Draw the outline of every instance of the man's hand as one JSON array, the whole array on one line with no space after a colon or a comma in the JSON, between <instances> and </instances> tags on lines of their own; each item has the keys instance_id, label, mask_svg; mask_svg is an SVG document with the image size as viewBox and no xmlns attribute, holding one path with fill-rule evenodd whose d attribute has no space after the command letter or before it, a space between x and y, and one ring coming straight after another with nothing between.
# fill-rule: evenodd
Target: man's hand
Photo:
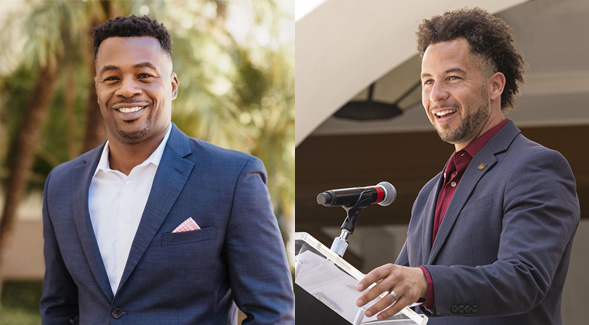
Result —
<instances>
[{"instance_id":1,"label":"man's hand","mask_svg":"<svg viewBox=\"0 0 589 325\"><path fill-rule=\"evenodd\" d=\"M383 293L388 293L393 290L399 299L395 302L394 296L388 294L373 305L366 311L365 316L370 317L381 312L377 317L379 319L385 319L398 313L405 307L417 301L421 298L426 296L427 290L427 283L423 271L419 268L401 266L393 264L387 264L376 268L367 274L359 283L357 287L357 291L362 291L373 283L377 284L366 292L357 300L356 304L360 307L371 301Z\"/></svg>"}]
</instances>

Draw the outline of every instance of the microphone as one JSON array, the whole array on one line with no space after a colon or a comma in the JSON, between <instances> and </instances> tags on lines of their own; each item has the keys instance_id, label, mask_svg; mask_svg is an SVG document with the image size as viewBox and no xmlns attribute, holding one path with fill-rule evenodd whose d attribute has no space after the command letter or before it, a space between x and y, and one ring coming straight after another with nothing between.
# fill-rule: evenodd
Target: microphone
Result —
<instances>
[{"instance_id":1,"label":"microphone","mask_svg":"<svg viewBox=\"0 0 589 325\"><path fill-rule=\"evenodd\" d=\"M320 193L317 197L317 203L327 207L340 206L352 207L362 199L366 201L365 203L372 204L376 203L382 206L389 206L396 198L397 193L394 186L388 182L383 181L374 186L349 188L330 190Z\"/></svg>"}]
</instances>

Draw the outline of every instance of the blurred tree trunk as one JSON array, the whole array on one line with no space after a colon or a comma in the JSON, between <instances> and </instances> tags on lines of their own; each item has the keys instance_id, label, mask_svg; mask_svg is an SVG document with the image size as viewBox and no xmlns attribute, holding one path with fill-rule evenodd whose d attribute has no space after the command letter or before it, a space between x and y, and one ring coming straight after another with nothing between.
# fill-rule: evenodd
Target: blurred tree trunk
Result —
<instances>
[{"instance_id":1,"label":"blurred tree trunk","mask_svg":"<svg viewBox=\"0 0 589 325\"><path fill-rule=\"evenodd\" d=\"M80 154L86 152L101 144L106 138L106 131L102 116L98 102L94 79L96 75L93 54L93 47L83 51L82 55L90 72L92 80L88 88L88 100L86 106L86 119L84 131L84 137ZM96 19L89 25L90 39L93 39L93 28L99 24Z\"/></svg>"},{"instance_id":2,"label":"blurred tree trunk","mask_svg":"<svg viewBox=\"0 0 589 325\"><path fill-rule=\"evenodd\" d=\"M66 77L65 81L66 85L63 90L64 102L64 108L66 123L66 132L67 136L66 140L68 161L74 158L77 156L76 143L77 139L75 129L76 131L75 108L75 96L77 92L76 79L75 72L72 66L68 66L65 71Z\"/></svg>"},{"instance_id":3,"label":"blurred tree trunk","mask_svg":"<svg viewBox=\"0 0 589 325\"><path fill-rule=\"evenodd\" d=\"M6 130L5 123L2 119L2 113L4 109L4 105L3 100L0 99L0 162L4 162L8 151L7 148L9 144L8 136L8 132ZM0 180L4 175L5 169L0 165ZM3 90L3 84L0 80L0 95ZM0 188L1 186L3 184L0 184ZM1 196L1 190L0 193Z\"/></svg>"},{"instance_id":4,"label":"blurred tree trunk","mask_svg":"<svg viewBox=\"0 0 589 325\"><path fill-rule=\"evenodd\" d=\"M99 106L97 102L97 96L94 84L93 82L87 91L89 91L88 102L86 108L86 116L84 140L81 153L87 152L101 144L106 138L106 132ZM92 64L92 69L94 72L94 68Z\"/></svg>"},{"instance_id":5,"label":"blurred tree trunk","mask_svg":"<svg viewBox=\"0 0 589 325\"><path fill-rule=\"evenodd\" d=\"M36 146L47 115L56 86L59 73L58 70L58 64L50 64L40 67L40 72L36 82L35 87L30 100L24 110L24 116L21 123L13 152L12 162L5 189L4 207L0 221L0 258L2 257L3 249L8 241L10 231L13 226L16 216L17 208L25 190L33 161Z\"/></svg>"},{"instance_id":6,"label":"blurred tree trunk","mask_svg":"<svg viewBox=\"0 0 589 325\"><path fill-rule=\"evenodd\" d=\"M100 145L106 138L106 130L97 100L97 96L94 81L89 85L88 94L88 100L86 108L86 116L84 140L82 146L81 154L86 152ZM113 17L117 15L121 15L121 11L111 0L100 0L100 6L102 9L102 14L96 15L89 25L88 32L88 39L93 40L94 28L99 25L105 22L104 17ZM87 66L90 70L90 74L93 81L96 75L94 62L93 45L91 41L92 46L82 51L82 55Z\"/></svg>"}]
</instances>

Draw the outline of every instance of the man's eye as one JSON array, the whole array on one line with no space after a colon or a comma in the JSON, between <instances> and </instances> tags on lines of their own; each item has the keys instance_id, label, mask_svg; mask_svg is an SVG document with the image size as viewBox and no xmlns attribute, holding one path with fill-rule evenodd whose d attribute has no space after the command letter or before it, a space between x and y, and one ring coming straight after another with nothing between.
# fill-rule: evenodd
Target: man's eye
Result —
<instances>
[{"instance_id":1,"label":"man's eye","mask_svg":"<svg viewBox=\"0 0 589 325\"><path fill-rule=\"evenodd\" d=\"M429 85L433 83L433 80L429 79L427 81L426 79L423 83L423 85Z\"/></svg>"},{"instance_id":2,"label":"man's eye","mask_svg":"<svg viewBox=\"0 0 589 325\"><path fill-rule=\"evenodd\" d=\"M138 77L139 79L150 78L151 76L150 74L142 73L143 74L139 74Z\"/></svg>"},{"instance_id":3,"label":"man's eye","mask_svg":"<svg viewBox=\"0 0 589 325\"><path fill-rule=\"evenodd\" d=\"M448 80L452 81L461 79L457 76L450 76L449 75Z\"/></svg>"},{"instance_id":4,"label":"man's eye","mask_svg":"<svg viewBox=\"0 0 589 325\"><path fill-rule=\"evenodd\" d=\"M118 78L114 76L111 76L106 78L102 81L113 81L118 80Z\"/></svg>"}]
</instances>

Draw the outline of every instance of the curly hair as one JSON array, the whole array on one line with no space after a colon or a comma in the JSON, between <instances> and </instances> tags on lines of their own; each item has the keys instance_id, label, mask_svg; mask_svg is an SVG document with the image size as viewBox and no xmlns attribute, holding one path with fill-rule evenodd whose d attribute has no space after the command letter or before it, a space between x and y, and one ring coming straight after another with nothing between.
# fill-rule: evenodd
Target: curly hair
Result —
<instances>
[{"instance_id":1,"label":"curly hair","mask_svg":"<svg viewBox=\"0 0 589 325\"><path fill-rule=\"evenodd\" d=\"M506 83L501 98L501 107L504 112L514 107L515 97L519 91L519 84L524 84L523 73L525 62L523 57L516 49L510 27L502 20L479 8L450 11L422 21L417 32L417 45L421 58L429 45L452 40L462 37L468 41L471 52L484 59L494 72L500 72L505 75Z\"/></svg>"},{"instance_id":2,"label":"curly hair","mask_svg":"<svg viewBox=\"0 0 589 325\"><path fill-rule=\"evenodd\" d=\"M106 39L110 37L129 37L152 36L158 40L162 49L171 56L172 52L171 41L170 35L164 25L157 22L157 21L146 16L138 17L134 15L131 15L127 17L123 16L114 18L99 26L94 29L94 60L96 58L100 44Z\"/></svg>"}]
</instances>

